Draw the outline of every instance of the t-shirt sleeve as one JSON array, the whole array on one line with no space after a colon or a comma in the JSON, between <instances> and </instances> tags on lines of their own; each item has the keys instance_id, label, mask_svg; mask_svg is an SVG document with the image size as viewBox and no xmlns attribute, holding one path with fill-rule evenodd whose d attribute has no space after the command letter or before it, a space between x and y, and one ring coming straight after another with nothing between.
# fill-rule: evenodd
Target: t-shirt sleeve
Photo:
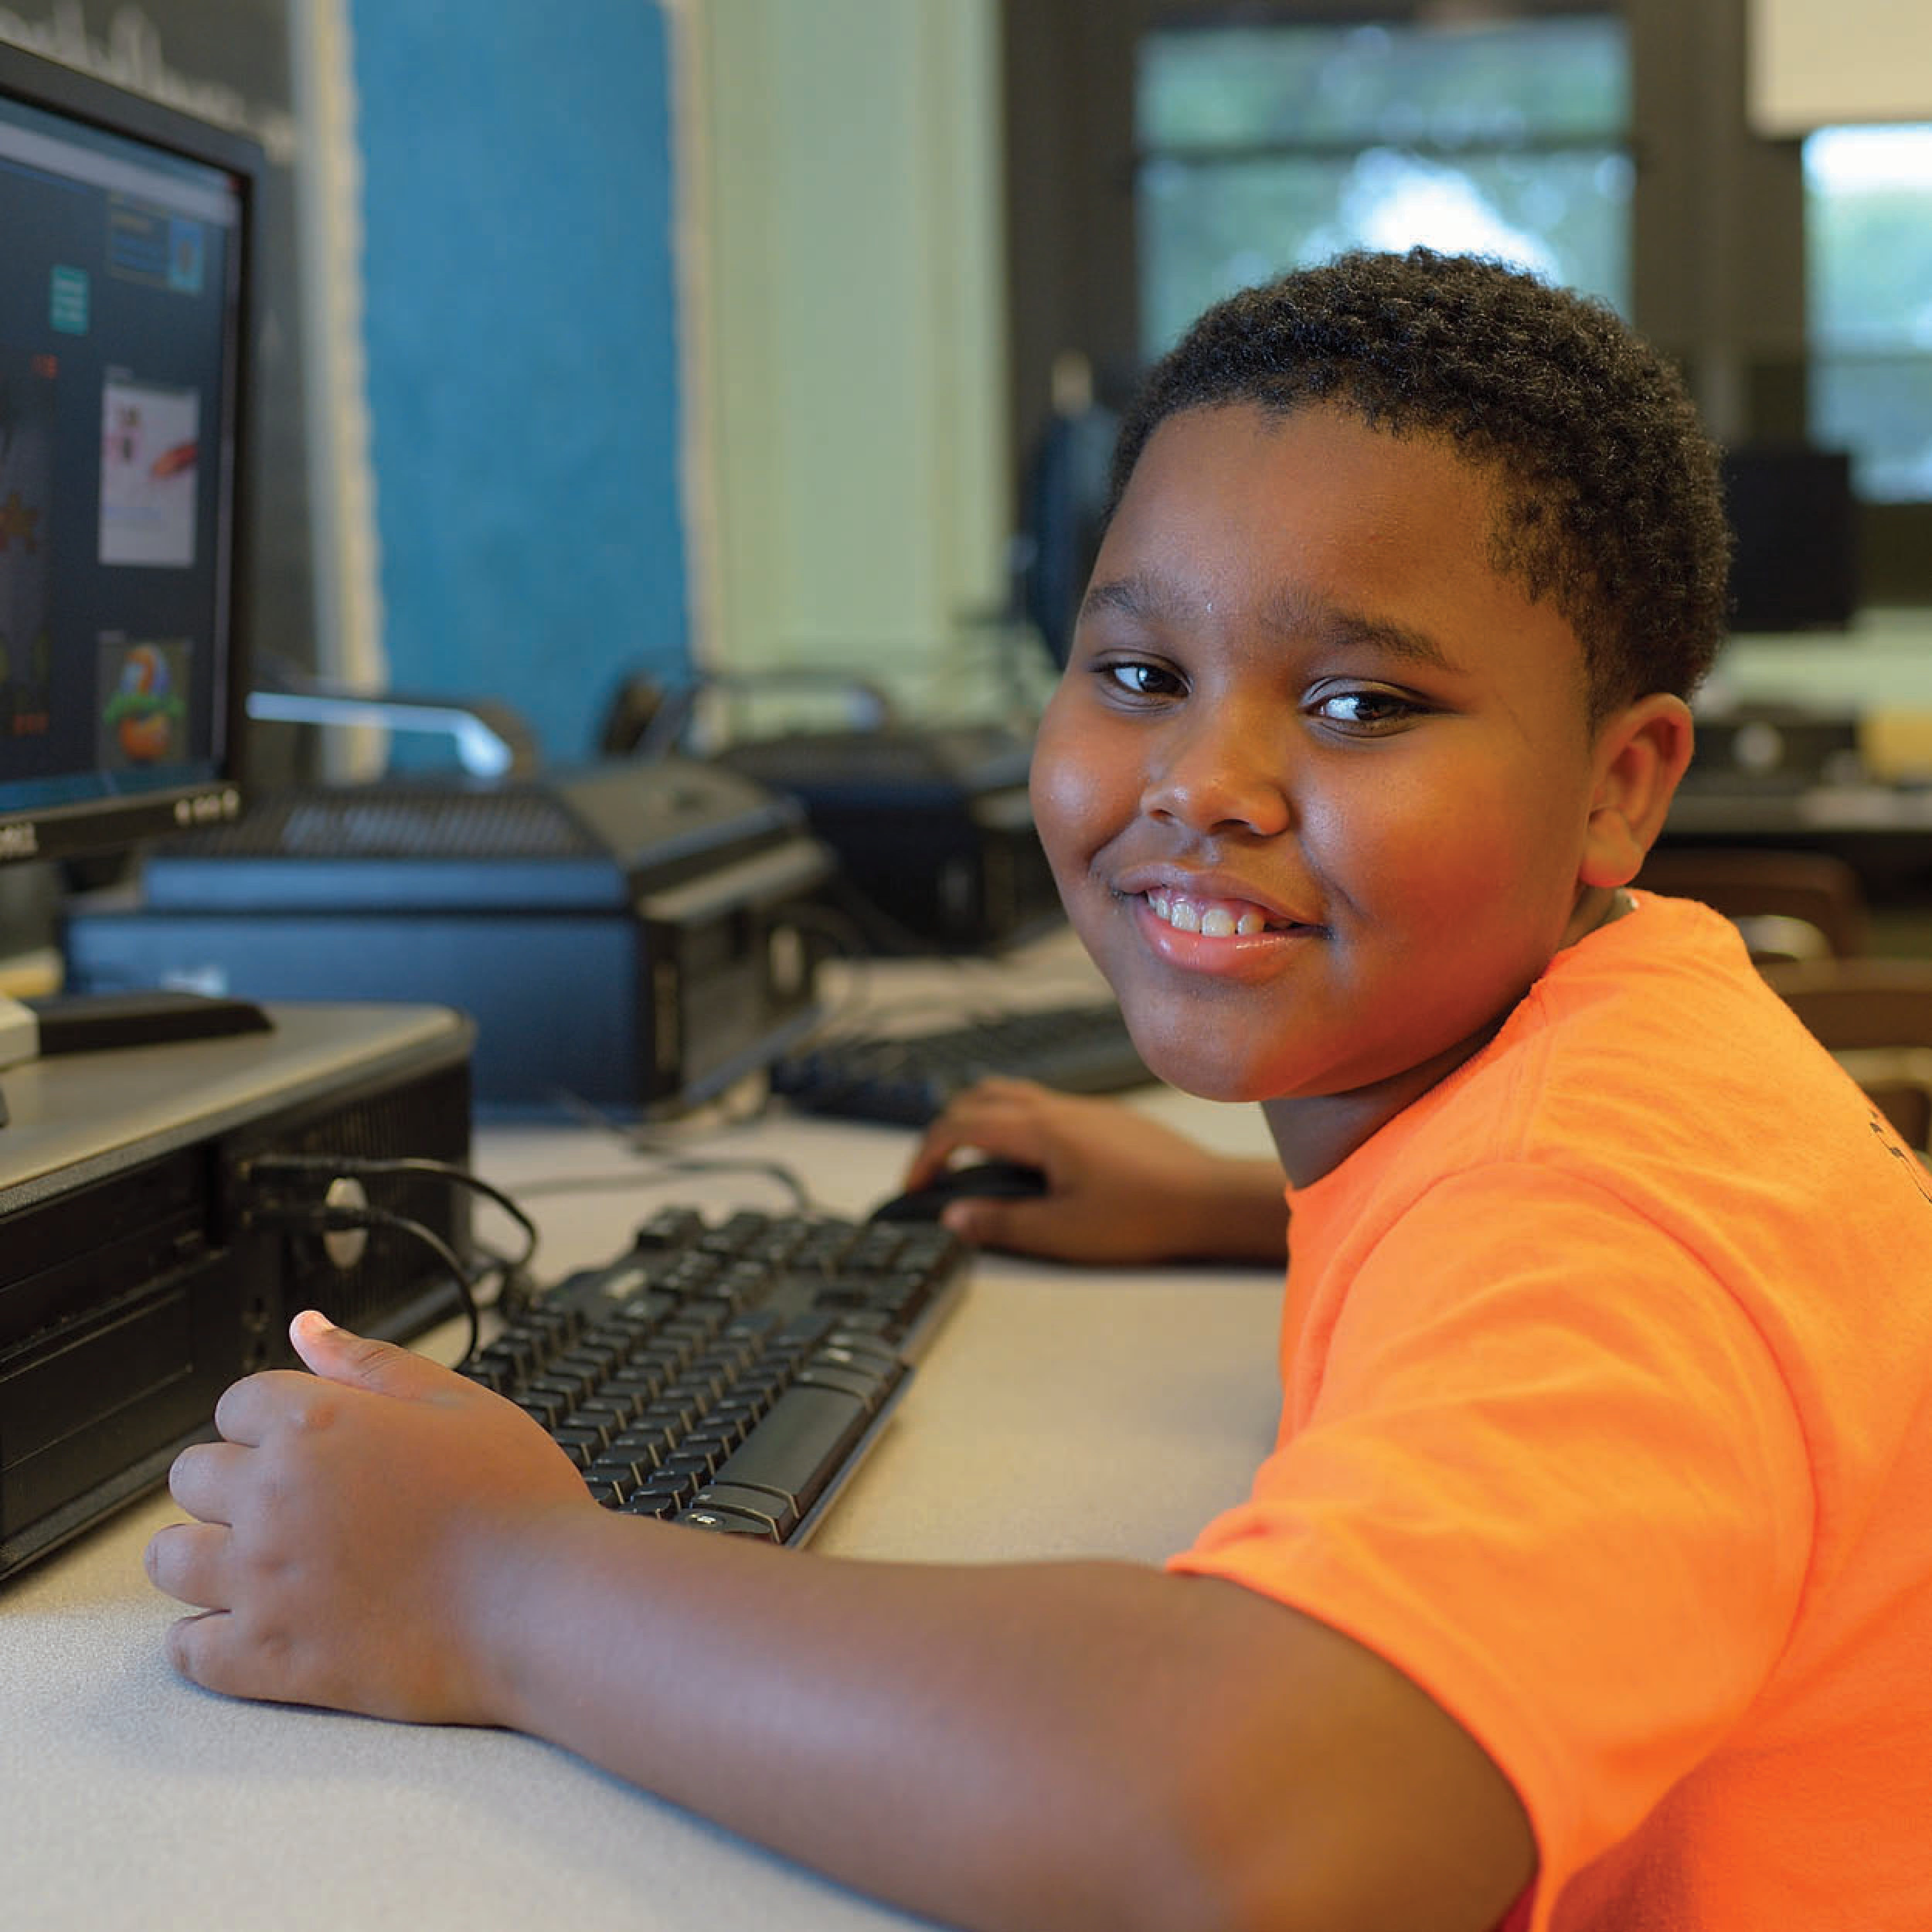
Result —
<instances>
[{"instance_id":1,"label":"t-shirt sleeve","mask_svg":"<svg viewBox=\"0 0 1932 1932\"><path fill-rule=\"evenodd\" d=\"M1320 1384L1298 1427L1260 1468L1249 1502L1217 1518L1170 1568L1228 1578L1295 1606L1355 1638L1418 1683L1484 1748L1525 1802L1539 1846L1537 1925L1569 1876L1629 1832L1725 1732L1762 1683L1792 1627L1810 1550L1814 1490L1794 1409L1770 1351L1736 1299L1676 1242L1589 1181L1515 1167L1466 1173L1438 1183L1373 1246L1354 1274L1330 1336Z\"/></svg>"}]
</instances>

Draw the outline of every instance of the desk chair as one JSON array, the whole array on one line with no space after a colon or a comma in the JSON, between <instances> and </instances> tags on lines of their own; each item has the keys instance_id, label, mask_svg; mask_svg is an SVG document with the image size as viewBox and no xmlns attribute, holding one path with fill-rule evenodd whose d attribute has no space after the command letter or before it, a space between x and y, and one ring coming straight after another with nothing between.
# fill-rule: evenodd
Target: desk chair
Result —
<instances>
[{"instance_id":1,"label":"desk chair","mask_svg":"<svg viewBox=\"0 0 1932 1932\"><path fill-rule=\"evenodd\" d=\"M1863 889L1856 872L1845 861L1826 854L1801 851L1669 847L1651 852L1635 882L1642 889L1698 900L1734 920L1759 963L1853 958L1865 953L1868 939L1868 916Z\"/></svg>"},{"instance_id":2,"label":"desk chair","mask_svg":"<svg viewBox=\"0 0 1932 1932\"><path fill-rule=\"evenodd\" d=\"M1923 1153L1932 1148L1932 961L1882 958L1768 962L1760 968L1766 980L1851 1074L1908 1143Z\"/></svg>"}]
</instances>

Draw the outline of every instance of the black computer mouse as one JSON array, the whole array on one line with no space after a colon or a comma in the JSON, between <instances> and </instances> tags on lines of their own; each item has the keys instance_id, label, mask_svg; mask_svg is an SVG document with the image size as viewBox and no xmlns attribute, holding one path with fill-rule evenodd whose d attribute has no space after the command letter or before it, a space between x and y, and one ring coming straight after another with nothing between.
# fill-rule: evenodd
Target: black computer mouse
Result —
<instances>
[{"instance_id":1,"label":"black computer mouse","mask_svg":"<svg viewBox=\"0 0 1932 1932\"><path fill-rule=\"evenodd\" d=\"M1038 1197L1048 1191L1047 1179L1042 1170L1020 1162L988 1160L952 1167L925 1186L904 1192L884 1202L869 1217L874 1221L935 1221L949 1202L964 1197L988 1196L1009 1198Z\"/></svg>"}]
</instances>

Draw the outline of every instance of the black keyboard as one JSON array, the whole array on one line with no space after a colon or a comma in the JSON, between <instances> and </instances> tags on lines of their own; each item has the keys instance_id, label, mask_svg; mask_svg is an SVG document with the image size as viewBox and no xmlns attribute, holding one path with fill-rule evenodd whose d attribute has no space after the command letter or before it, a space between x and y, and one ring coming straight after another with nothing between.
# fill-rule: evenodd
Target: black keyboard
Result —
<instances>
[{"instance_id":1,"label":"black keyboard","mask_svg":"<svg viewBox=\"0 0 1932 1932\"><path fill-rule=\"evenodd\" d=\"M771 1088L799 1108L815 1112L920 1126L931 1120L961 1090L988 1075L1020 1076L1071 1094L1109 1094L1145 1084L1153 1079L1132 1044L1117 1005L1107 1002L1082 1004L999 1016L974 1023L895 1038L878 1036L835 1037L808 1044L778 1061L770 1070Z\"/></svg>"},{"instance_id":2,"label":"black keyboard","mask_svg":"<svg viewBox=\"0 0 1932 1932\"><path fill-rule=\"evenodd\" d=\"M506 1396L537 1418L578 1465L596 1499L610 1509L792 1544L806 1539L862 1457L902 1392L926 1339L962 1286L968 1248L942 1228L746 1212L714 1224L694 1209L663 1208L640 1228L633 1248L608 1264L574 1273L533 1301L464 1365L464 1373Z\"/></svg>"}]
</instances>

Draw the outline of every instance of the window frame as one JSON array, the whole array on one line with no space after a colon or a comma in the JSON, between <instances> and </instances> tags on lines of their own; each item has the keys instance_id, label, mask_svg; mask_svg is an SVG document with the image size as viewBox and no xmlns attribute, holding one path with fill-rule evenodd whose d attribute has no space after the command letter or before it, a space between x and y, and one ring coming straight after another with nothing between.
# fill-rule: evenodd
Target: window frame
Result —
<instances>
[{"instance_id":1,"label":"window frame","mask_svg":"<svg viewBox=\"0 0 1932 1932\"><path fill-rule=\"evenodd\" d=\"M1682 367L1713 434L1726 445L1802 441L1808 424L1802 140L1756 136L1745 122L1745 0L1622 0L1630 50L1630 310L1635 326ZM1253 24L1270 16L1346 22L1420 16L1428 0L1322 0L1318 8L1200 0L1001 0L1011 428L1016 452L1034 448L1049 412L1052 363L1066 350L1088 358L1102 399L1118 401L1142 366L1136 225L1135 45L1149 26ZM1859 574L1863 602L1874 605L1932 604L1932 503L1861 505ZM1519 13L1600 13L1604 0L1520 0Z\"/></svg>"}]
</instances>

